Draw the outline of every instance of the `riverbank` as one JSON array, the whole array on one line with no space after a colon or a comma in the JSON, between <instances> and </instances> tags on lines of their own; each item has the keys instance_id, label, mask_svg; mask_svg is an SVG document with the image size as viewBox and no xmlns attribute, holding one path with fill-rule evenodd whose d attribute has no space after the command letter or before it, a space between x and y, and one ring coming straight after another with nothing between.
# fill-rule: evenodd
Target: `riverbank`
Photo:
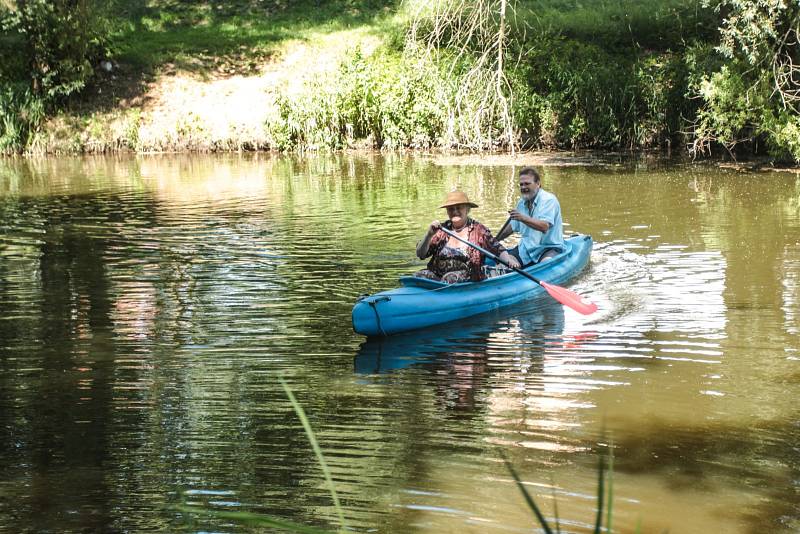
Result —
<instances>
[{"instance_id":1,"label":"riverbank","mask_svg":"<svg viewBox=\"0 0 800 534\"><path fill-rule=\"evenodd\" d=\"M258 64L247 58L238 63L229 63L226 67L195 71L170 63L159 66L157 74L135 91L128 84L137 77L131 65L117 64L92 96L75 109L62 111L46 121L29 152L36 154L91 154L124 151L143 153L156 152L269 150L277 147L273 130L280 119L279 100L298 94L310 79L331 76L353 43L371 53L381 42L362 30L343 30L315 36L313 40L291 40L277 47ZM242 63L250 65L243 73ZM104 90L113 92L106 97Z\"/></svg>"},{"instance_id":2,"label":"riverbank","mask_svg":"<svg viewBox=\"0 0 800 534\"><path fill-rule=\"evenodd\" d=\"M157 2L159 10L133 7L121 17L128 23L112 37L115 58L101 60L91 83L38 124L32 124L21 148L31 154L269 150L368 148L503 150L513 148L652 148L679 144L677 118L683 107L666 97L667 85L685 86L685 80L672 80L674 24L663 24L663 14L684 0L666 0L651 13L636 2L630 13L606 5L589 9L548 0L538 12L531 2L521 2L513 25L509 22L507 62L515 56L517 64L499 80L508 87L500 96L491 91L492 64L482 65L472 42L431 42L424 29L412 32L413 27L437 24L421 2L379 6L367 1L357 2L343 15L334 15L333 1L306 20L302 6L275 8L267 17L232 3L213 15L183 2ZM645 52L620 43L618 33L624 30L622 17L637 21L637 34L651 33ZM651 102L639 94L654 75L660 80L649 88ZM565 18L564 9L576 12L575 18ZM493 32L491 27L471 31ZM600 24L587 24L595 16Z\"/></svg>"},{"instance_id":3,"label":"riverbank","mask_svg":"<svg viewBox=\"0 0 800 534\"><path fill-rule=\"evenodd\" d=\"M383 149L449 149L485 152L539 149L660 150L691 153L692 157L767 156L774 162L800 162L800 117L793 106L797 91L768 77L783 67L759 71L747 62L768 50L791 56L793 41L774 43L768 37L800 17L800 9L777 7L756 18L758 45L753 49L752 27L737 28L736 5L726 0L713 5L697 0L628 1L585 6L571 0L522 0L515 2L484 0L436 8L424 1L378 2L371 0L304 0L290 5L276 0L228 1L207 5L174 0L136 1L114 10L108 0L79 0L84 4L106 6L77 63L57 46L44 66L36 54L27 65L21 58L0 61L0 79L16 80L0 96L0 151L51 154L130 152ZM24 45L22 25L18 32L0 35L0 53ZM57 34L61 20L40 23ZM26 75L32 77L32 89L24 89Z\"/></svg>"}]
</instances>

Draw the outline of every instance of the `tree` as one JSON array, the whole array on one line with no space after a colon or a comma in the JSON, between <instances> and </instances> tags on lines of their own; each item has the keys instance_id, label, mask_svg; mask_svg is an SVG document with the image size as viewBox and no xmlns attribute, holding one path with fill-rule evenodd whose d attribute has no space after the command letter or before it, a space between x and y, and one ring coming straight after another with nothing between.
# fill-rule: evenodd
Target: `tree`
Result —
<instances>
[{"instance_id":1,"label":"tree","mask_svg":"<svg viewBox=\"0 0 800 534\"><path fill-rule=\"evenodd\" d=\"M106 32L104 20L102 16L104 4L101 0L3 0L0 9L0 25L6 34L20 40L31 88L34 94L50 99L64 97L82 89L94 74L92 63L105 52Z\"/></svg>"},{"instance_id":2,"label":"tree","mask_svg":"<svg viewBox=\"0 0 800 534\"><path fill-rule=\"evenodd\" d=\"M450 136L454 144L465 144L474 149L489 148L502 143L513 150L516 144L516 130L511 112L511 86L505 74L506 57L509 46L508 19L514 8L514 0L419 0L411 2L412 20L407 41L407 49L415 53L422 49L424 56L445 59L451 74L460 70L454 100L450 105ZM443 57L438 53L446 47L456 53Z\"/></svg>"},{"instance_id":3,"label":"tree","mask_svg":"<svg viewBox=\"0 0 800 534\"><path fill-rule=\"evenodd\" d=\"M695 139L691 149L696 152L708 151L713 140L732 150L739 142L765 140L772 153L781 158L788 157L800 162L800 3L793 0L721 0L717 8L727 13L720 29L721 43L716 49L727 61L714 72L701 78L695 89L704 102L695 125Z\"/></svg>"}]
</instances>

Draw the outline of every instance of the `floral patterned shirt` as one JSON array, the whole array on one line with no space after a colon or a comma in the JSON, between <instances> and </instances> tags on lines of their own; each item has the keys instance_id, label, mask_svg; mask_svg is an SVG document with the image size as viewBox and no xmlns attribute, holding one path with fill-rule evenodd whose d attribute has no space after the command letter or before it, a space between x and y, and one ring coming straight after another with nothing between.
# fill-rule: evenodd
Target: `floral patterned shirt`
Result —
<instances>
[{"instance_id":1,"label":"floral patterned shirt","mask_svg":"<svg viewBox=\"0 0 800 534\"><path fill-rule=\"evenodd\" d=\"M468 229L467 240L498 256L506 250L492 234L488 228L479 222L470 218L467 223ZM431 239L426 257L431 257L427 268L440 276L444 274L439 268L438 256L451 237L440 229ZM471 281L479 281L485 278L482 269L484 254L471 247L467 247L466 253L468 257L467 269ZM452 231L452 221L446 221L442 226Z\"/></svg>"}]
</instances>

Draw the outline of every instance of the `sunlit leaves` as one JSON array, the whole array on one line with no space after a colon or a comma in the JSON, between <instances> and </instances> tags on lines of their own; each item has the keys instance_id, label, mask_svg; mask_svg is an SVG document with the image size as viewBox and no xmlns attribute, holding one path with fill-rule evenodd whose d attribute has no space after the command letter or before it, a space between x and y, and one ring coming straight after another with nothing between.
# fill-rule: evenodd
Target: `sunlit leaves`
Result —
<instances>
[{"instance_id":1,"label":"sunlit leaves","mask_svg":"<svg viewBox=\"0 0 800 534\"><path fill-rule=\"evenodd\" d=\"M693 88L705 103L699 112L695 126L695 151L706 151L713 142L719 142L731 150L738 144L744 142L753 143L762 138L774 156L800 161L800 142L798 138L798 119L800 115L800 65L795 64L800 58L800 3L783 0L721 0L719 7L726 16L720 28L721 40L717 50L728 62L714 72L706 73Z\"/></svg>"}]
</instances>

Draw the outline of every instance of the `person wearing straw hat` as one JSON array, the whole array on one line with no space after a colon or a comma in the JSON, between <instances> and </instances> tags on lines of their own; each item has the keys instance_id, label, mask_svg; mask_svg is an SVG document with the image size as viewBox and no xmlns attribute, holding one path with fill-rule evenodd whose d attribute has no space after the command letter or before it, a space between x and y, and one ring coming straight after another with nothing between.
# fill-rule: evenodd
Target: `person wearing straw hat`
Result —
<instances>
[{"instance_id":1,"label":"person wearing straw hat","mask_svg":"<svg viewBox=\"0 0 800 534\"><path fill-rule=\"evenodd\" d=\"M447 210L448 221L441 223L436 219L432 222L423 238L417 245L416 254L421 259L430 258L426 269L416 272L414 276L452 283L471 281L479 281L485 278L483 270L484 254L448 235L439 229L443 227L453 232L463 239L467 240L489 251L515 267L519 267L519 263L492 235L489 229L479 222L469 217L470 210L479 206L469 200L464 192L456 190L447 194L445 201L440 207Z\"/></svg>"}]
</instances>

